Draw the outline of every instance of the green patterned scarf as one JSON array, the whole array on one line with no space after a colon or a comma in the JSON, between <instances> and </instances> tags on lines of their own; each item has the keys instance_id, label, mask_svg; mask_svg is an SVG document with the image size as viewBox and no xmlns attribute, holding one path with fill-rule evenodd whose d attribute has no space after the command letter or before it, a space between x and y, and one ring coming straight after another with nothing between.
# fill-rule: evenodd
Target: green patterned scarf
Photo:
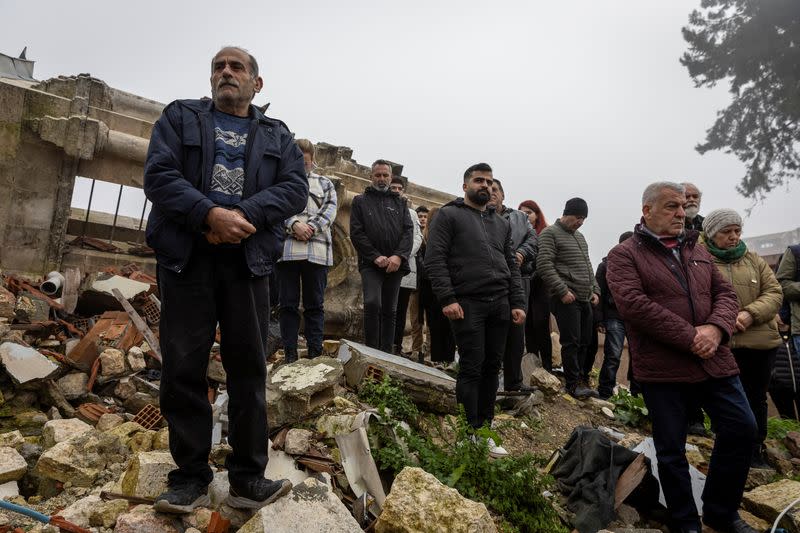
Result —
<instances>
[{"instance_id":1,"label":"green patterned scarf","mask_svg":"<svg viewBox=\"0 0 800 533\"><path fill-rule=\"evenodd\" d=\"M711 239L707 239L705 244L709 252L718 259L726 263L731 263L737 261L747 253L747 248L745 243L742 239L737 246L727 249L721 249L716 247L713 243Z\"/></svg>"}]
</instances>

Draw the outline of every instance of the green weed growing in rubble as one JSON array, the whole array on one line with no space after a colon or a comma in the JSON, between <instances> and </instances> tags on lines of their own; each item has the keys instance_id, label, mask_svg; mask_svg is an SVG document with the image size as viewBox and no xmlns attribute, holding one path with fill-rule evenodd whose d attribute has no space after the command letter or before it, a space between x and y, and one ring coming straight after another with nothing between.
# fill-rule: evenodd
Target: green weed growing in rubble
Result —
<instances>
[{"instance_id":1,"label":"green weed growing in rubble","mask_svg":"<svg viewBox=\"0 0 800 533\"><path fill-rule=\"evenodd\" d=\"M767 434L768 438L781 440L786 437L787 433L791 431L800 432L800 424L797 420L785 418L772 417L767 420Z\"/></svg>"},{"instance_id":2,"label":"green weed growing in rubble","mask_svg":"<svg viewBox=\"0 0 800 533\"><path fill-rule=\"evenodd\" d=\"M617 419L624 424L635 427L642 425L649 415L649 412L641 395L633 395L625 389L620 387L618 393L608 399L614 404L614 413Z\"/></svg>"},{"instance_id":3,"label":"green weed growing in rubble","mask_svg":"<svg viewBox=\"0 0 800 533\"><path fill-rule=\"evenodd\" d=\"M489 459L486 437L500 441L499 436L487 426L477 431L477 443L469 440L471 429L467 423L462 409L457 417L445 417L443 422L431 415L424 417L396 384L387 377L381 382L362 385L359 395L361 400L378 408L382 420L370 422L369 431L373 454L380 469L396 475L406 466L417 466L430 473L443 483L458 490L463 496L481 502L505 519L509 531L532 532L567 532L554 509L542 494L551 480L538 471L542 461L529 454L518 457L510 456L500 459ZM422 429L423 419L431 423L424 424L435 434L431 435Z\"/></svg>"}]
</instances>

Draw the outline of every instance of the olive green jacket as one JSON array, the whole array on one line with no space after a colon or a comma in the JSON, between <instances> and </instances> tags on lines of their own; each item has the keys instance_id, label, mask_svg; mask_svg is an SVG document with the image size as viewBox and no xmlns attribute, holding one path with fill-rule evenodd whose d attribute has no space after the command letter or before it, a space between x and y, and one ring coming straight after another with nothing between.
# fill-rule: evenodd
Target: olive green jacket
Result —
<instances>
[{"instance_id":1,"label":"olive green jacket","mask_svg":"<svg viewBox=\"0 0 800 533\"><path fill-rule=\"evenodd\" d=\"M795 279L797 268L795 257L791 250L787 249L781 260L777 271L776 276L783 290L784 298L790 303L791 315L791 331L793 335L800 335L800 280Z\"/></svg>"},{"instance_id":2,"label":"olive green jacket","mask_svg":"<svg viewBox=\"0 0 800 533\"><path fill-rule=\"evenodd\" d=\"M714 256L714 260L720 272L732 284L737 295L740 311L744 310L751 314L754 320L753 324L742 332L736 331L729 344L730 348L769 349L779 346L782 342L778 329L776 315L782 303L783 293L774 273L765 261L754 252L748 251L739 260L731 263L723 262Z\"/></svg>"}]
</instances>

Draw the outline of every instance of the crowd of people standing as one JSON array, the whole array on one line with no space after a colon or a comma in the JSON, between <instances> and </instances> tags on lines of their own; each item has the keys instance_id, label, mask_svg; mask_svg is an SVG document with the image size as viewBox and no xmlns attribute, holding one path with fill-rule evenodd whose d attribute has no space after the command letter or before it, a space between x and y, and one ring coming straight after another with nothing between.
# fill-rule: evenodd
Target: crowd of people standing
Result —
<instances>
[{"instance_id":1,"label":"crowd of people standing","mask_svg":"<svg viewBox=\"0 0 800 533\"><path fill-rule=\"evenodd\" d=\"M553 371L550 314L558 324L565 391L576 398L612 395L625 337L629 345L631 389L640 390L649 409L662 489L676 531L699 532L703 527L692 494L685 448L686 435L708 415L716 438L703 495L702 522L720 532L752 533L737 513L749 468L762 466L769 392L782 416L800 418L798 389L800 334L800 243L786 249L776 273L742 241L743 218L730 208L699 215L702 193L691 183L654 182L643 189L641 218L594 271L582 232L590 208L583 198L567 199L561 216L549 226L537 202L526 200L515 209L506 205L503 187L487 163L473 164L463 174L464 195L436 209L409 205L404 178L393 175L391 162L377 159L371 166L369 187L352 201L349 232L356 251L363 292L365 344L376 349L401 354L407 312L412 322L412 357L446 365L458 358L456 397L477 440L480 428L492 424L502 368L505 391L530 392L520 367L525 350L538 356L544 368ZM257 509L288 493L291 481L265 479L267 431L265 392L267 329L271 306L269 275L273 275L280 305L280 326L287 362L297 360L301 302L309 358L322 354L326 276L333 259L331 228L339 206L332 181L314 172L314 144L295 138L281 121L266 117L251 101L263 86L255 57L239 47L224 47L211 59L211 99L174 101L153 126L144 172L144 190L153 207L147 224L147 242L155 251L161 300L160 342L163 360L160 387L160 408L169 426L170 451L177 465L153 506L160 512L187 513L209 502L211 427L206 378L209 354L219 326L221 359L227 375L230 455L226 459L230 487L226 503L235 508ZM598 330L605 331L604 358L597 390L590 381ZM489 454L506 455L500 444L487 439ZM426 351L423 323L429 331Z\"/></svg>"}]
</instances>

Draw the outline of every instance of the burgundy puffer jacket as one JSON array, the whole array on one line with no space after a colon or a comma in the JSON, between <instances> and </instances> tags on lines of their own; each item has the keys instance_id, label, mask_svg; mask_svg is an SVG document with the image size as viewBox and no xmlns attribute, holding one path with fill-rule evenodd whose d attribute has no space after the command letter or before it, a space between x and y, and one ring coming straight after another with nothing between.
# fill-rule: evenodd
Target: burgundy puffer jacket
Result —
<instances>
[{"instance_id":1,"label":"burgundy puffer jacket","mask_svg":"<svg viewBox=\"0 0 800 533\"><path fill-rule=\"evenodd\" d=\"M657 239L643 230L641 224L636 226L634 236L613 248L608 257L607 281L620 314L625 322L635 380L643 382L701 382L711 377L720 378L739 374L738 367L727 344L733 332L738 310L737 298L732 286L719 272L710 255L703 246L696 246L699 233L693 230L687 232L681 248L681 262ZM719 327L723 332L723 339L715 355L709 359L703 359L692 353L690 348L695 336L695 326L711 324Z\"/></svg>"}]
</instances>

